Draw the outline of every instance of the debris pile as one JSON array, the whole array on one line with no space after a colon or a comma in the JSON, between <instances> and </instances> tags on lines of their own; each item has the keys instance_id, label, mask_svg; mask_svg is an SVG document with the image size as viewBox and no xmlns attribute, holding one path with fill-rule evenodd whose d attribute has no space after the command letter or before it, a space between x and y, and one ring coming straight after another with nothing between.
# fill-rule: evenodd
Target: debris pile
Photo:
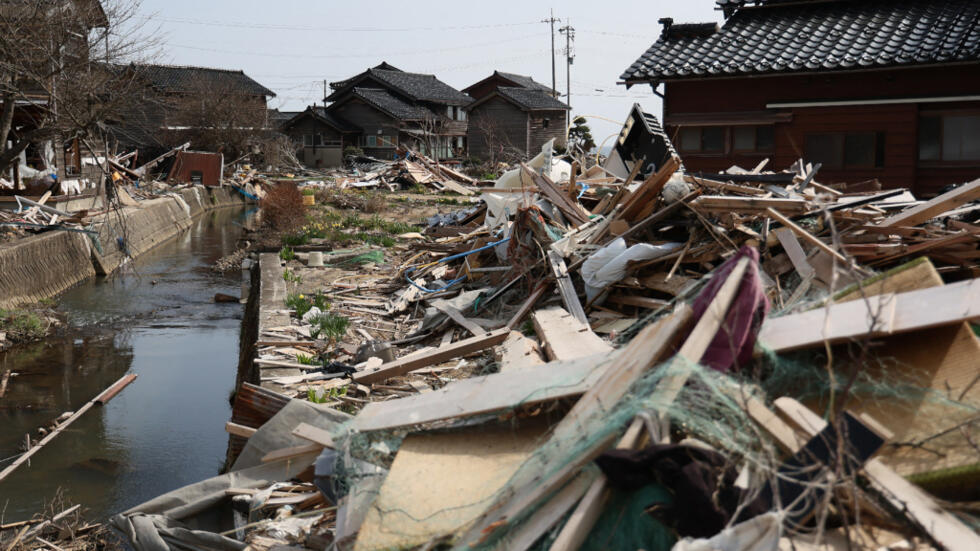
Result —
<instances>
[{"instance_id":1,"label":"debris pile","mask_svg":"<svg viewBox=\"0 0 980 551\"><path fill-rule=\"evenodd\" d=\"M433 219L423 233L388 227L403 243L389 248L362 237L360 247L338 248L334 234L350 238L392 222L354 217L313 219L305 240L259 256L259 327L254 351L255 380L239 388L228 430L231 434L229 473L165 495L113 518L113 523L137 549L182 548L205 539L213 549L294 547L367 550L446 547L517 549L774 549L778 547L978 549L977 520L952 502L977 502L980 344L973 323L980 319L979 179L922 202L904 190L882 190L876 182L847 187L817 182L818 167L801 161L781 172L734 167L721 174L688 174L674 153L657 163L634 162L628 177L554 156L549 143L539 156L505 173L469 209ZM399 177L429 186L476 185L417 156L341 179L340 186L388 185Z\"/></svg>"}]
</instances>

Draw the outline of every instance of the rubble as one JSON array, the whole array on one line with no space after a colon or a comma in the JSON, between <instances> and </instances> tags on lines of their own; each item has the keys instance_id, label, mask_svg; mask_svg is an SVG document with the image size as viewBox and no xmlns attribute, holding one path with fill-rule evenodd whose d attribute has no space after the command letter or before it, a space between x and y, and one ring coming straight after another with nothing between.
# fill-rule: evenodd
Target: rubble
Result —
<instances>
[{"instance_id":1,"label":"rubble","mask_svg":"<svg viewBox=\"0 0 980 551\"><path fill-rule=\"evenodd\" d=\"M871 182L856 189L818 181L818 168L801 160L782 172L734 167L720 174L690 173L668 143L648 150L664 152L663 160L626 163L626 178L581 159L559 158L548 144L536 158L509 168L494 182L481 182L410 150L394 162L358 157L343 171L273 174L243 166L224 181L247 197L263 198L274 187L298 182L312 200L341 209L313 210L300 230L284 233L282 248L258 244L218 263L223 270L257 263L259 331L249 349L255 376L238 389L230 422L229 473L164 495L112 518L111 524L137 550L205 545L213 549L335 548L361 550L444 546L505 549L552 548L744 549L746 537L771 550L781 545L871 548L898 545L973 551L980 539L955 501L975 501L977 384L978 255L980 179L925 201ZM402 207L421 227L373 214L399 203L366 195L404 190L454 194L455 213L425 211L411 201ZM51 210L43 197L15 214L17 222L83 231L95 213ZM138 188L116 187L119 201L137 203L168 184L142 183ZM141 179L144 170L120 165L118 180Z\"/></svg>"},{"instance_id":2,"label":"rubble","mask_svg":"<svg viewBox=\"0 0 980 551\"><path fill-rule=\"evenodd\" d=\"M688 173L668 143L662 161L634 163L625 179L578 159L559 160L547 145L542 154L487 186L412 152L395 162L358 158L352 170L306 181L311 188L397 190L402 184L461 194L474 206L431 218L423 232L398 231L395 246L381 246L356 233L383 224L350 217L312 218L303 240L259 256L264 303L255 350L256 383L240 388L228 428L237 460L230 473L201 485L226 488L173 510L143 505L112 519L138 550L151 548L125 527L149 522L172 549L202 537L218 548L324 547L361 550L401 548L575 548L746 549L751 537L762 550L786 546L977 549L980 538L954 501L976 500L976 413L980 398L977 380L978 258L980 179L926 201L872 182L857 188L819 183L816 168L801 160L782 172L734 167L720 174ZM198 511L231 505L234 529L209 527ZM332 204L355 211L365 205L356 195ZM197 491L188 487L154 501L171 503ZM278 476L252 476L253 469L278 470Z\"/></svg>"}]
</instances>

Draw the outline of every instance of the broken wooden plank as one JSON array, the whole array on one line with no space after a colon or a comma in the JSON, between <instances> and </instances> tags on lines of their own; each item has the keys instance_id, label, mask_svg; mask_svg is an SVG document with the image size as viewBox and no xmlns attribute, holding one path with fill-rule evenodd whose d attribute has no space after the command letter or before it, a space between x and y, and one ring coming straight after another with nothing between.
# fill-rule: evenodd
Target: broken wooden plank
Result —
<instances>
[{"instance_id":1,"label":"broken wooden plank","mask_svg":"<svg viewBox=\"0 0 980 551\"><path fill-rule=\"evenodd\" d=\"M798 349L821 344L825 342L836 343L867 336L881 336L947 325L980 318L980 279L973 279L931 288L895 294L876 295L865 300L855 300L797 314L766 319L760 332L759 341L776 352Z\"/></svg>"},{"instance_id":2,"label":"broken wooden plank","mask_svg":"<svg viewBox=\"0 0 980 551\"><path fill-rule=\"evenodd\" d=\"M292 435L327 448L336 448L335 442L329 432L325 430L306 423L302 423L292 430Z\"/></svg>"},{"instance_id":3,"label":"broken wooden plank","mask_svg":"<svg viewBox=\"0 0 980 551\"><path fill-rule=\"evenodd\" d=\"M579 395L592 386L603 371L610 354L603 353L576 359L514 369L507 372L459 380L431 392L383 402L373 402L366 405L354 419L352 427L358 431L388 430L401 427L509 410L522 405L529 405Z\"/></svg>"},{"instance_id":4,"label":"broken wooden plank","mask_svg":"<svg viewBox=\"0 0 980 551\"><path fill-rule=\"evenodd\" d=\"M562 308L554 307L536 311L532 316L535 330L549 359L554 360L569 360L584 356L588 356L599 353L608 353L613 349L607 342L593 333L588 325L578 321Z\"/></svg>"},{"instance_id":5,"label":"broken wooden plank","mask_svg":"<svg viewBox=\"0 0 980 551\"><path fill-rule=\"evenodd\" d=\"M446 346L442 346L426 354L410 358L402 358L373 369L368 369L353 376L354 381L361 384L367 384L384 380L391 377L402 375L421 368L433 365L494 346L504 341L511 330L505 327L481 335L468 338Z\"/></svg>"},{"instance_id":6,"label":"broken wooden plank","mask_svg":"<svg viewBox=\"0 0 980 551\"><path fill-rule=\"evenodd\" d=\"M230 422L226 422L225 429L227 433L245 438L249 438L256 433L258 429L236 423Z\"/></svg>"},{"instance_id":7,"label":"broken wooden plank","mask_svg":"<svg viewBox=\"0 0 980 551\"><path fill-rule=\"evenodd\" d=\"M959 206L980 198L980 179L977 179L915 207L908 209L881 222L876 225L880 227L903 226L916 226Z\"/></svg>"},{"instance_id":8,"label":"broken wooden plank","mask_svg":"<svg viewBox=\"0 0 980 551\"><path fill-rule=\"evenodd\" d=\"M265 463L293 458L318 452L324 448L321 444L312 443L303 445L289 447L272 451L264 455L260 460Z\"/></svg>"},{"instance_id":9,"label":"broken wooden plank","mask_svg":"<svg viewBox=\"0 0 980 551\"><path fill-rule=\"evenodd\" d=\"M517 368L545 364L539 347L535 341L526 337L522 333L515 331L511 331L507 338L498 348L498 361L500 365L499 372L506 372Z\"/></svg>"},{"instance_id":10,"label":"broken wooden plank","mask_svg":"<svg viewBox=\"0 0 980 551\"><path fill-rule=\"evenodd\" d=\"M788 228L779 228L773 232L789 258L797 272L804 280L815 275L815 270L809 263L805 252L792 231Z\"/></svg>"},{"instance_id":11,"label":"broken wooden plank","mask_svg":"<svg viewBox=\"0 0 980 551\"><path fill-rule=\"evenodd\" d=\"M797 214L805 212L807 205L807 201L802 199L755 198L709 195L701 195L690 204L701 211L710 212L740 212L763 213L769 208L775 208L783 212L789 212Z\"/></svg>"},{"instance_id":12,"label":"broken wooden plank","mask_svg":"<svg viewBox=\"0 0 980 551\"><path fill-rule=\"evenodd\" d=\"M770 207L766 209L766 214L779 222L802 238L833 257L842 262L845 266L849 264L847 258L837 251L796 224L776 210Z\"/></svg>"}]
</instances>

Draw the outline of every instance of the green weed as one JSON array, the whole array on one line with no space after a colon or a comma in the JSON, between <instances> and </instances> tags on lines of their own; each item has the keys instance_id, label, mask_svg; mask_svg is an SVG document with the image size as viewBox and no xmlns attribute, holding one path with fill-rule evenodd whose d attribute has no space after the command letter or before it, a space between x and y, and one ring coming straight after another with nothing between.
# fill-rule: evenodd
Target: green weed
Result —
<instances>
[{"instance_id":1,"label":"green weed","mask_svg":"<svg viewBox=\"0 0 980 551\"><path fill-rule=\"evenodd\" d=\"M295 253L292 248L288 247L289 246L285 246L280 249L279 255L280 259L287 262L295 258Z\"/></svg>"},{"instance_id":2,"label":"green weed","mask_svg":"<svg viewBox=\"0 0 980 551\"><path fill-rule=\"evenodd\" d=\"M327 312L314 316L309 320L313 326L310 330L310 334L313 339L320 338L321 335L331 340L339 340L345 335L350 324L350 320L347 317Z\"/></svg>"},{"instance_id":3,"label":"green weed","mask_svg":"<svg viewBox=\"0 0 980 551\"><path fill-rule=\"evenodd\" d=\"M302 277L297 274L286 267L283 272L282 276L284 281L299 284L302 282Z\"/></svg>"}]
</instances>

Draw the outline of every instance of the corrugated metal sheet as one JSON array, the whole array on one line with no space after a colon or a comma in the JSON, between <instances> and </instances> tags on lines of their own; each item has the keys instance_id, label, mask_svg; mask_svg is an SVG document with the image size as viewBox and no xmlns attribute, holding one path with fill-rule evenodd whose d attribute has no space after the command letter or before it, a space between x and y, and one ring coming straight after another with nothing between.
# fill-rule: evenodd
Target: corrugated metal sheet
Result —
<instances>
[{"instance_id":1,"label":"corrugated metal sheet","mask_svg":"<svg viewBox=\"0 0 980 551\"><path fill-rule=\"evenodd\" d=\"M178 152L169 176L169 180L181 183L198 183L208 186L219 186L222 177L223 165L223 155L216 153L179 151Z\"/></svg>"}]
</instances>

